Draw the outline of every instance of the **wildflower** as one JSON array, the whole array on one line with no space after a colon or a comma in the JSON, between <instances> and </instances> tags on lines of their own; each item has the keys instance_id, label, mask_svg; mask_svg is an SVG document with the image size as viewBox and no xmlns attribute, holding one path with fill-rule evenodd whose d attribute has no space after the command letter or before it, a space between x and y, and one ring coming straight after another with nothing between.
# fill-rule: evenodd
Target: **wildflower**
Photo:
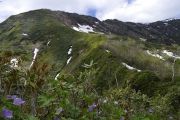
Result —
<instances>
[{"instance_id":1,"label":"wildflower","mask_svg":"<svg viewBox=\"0 0 180 120\"><path fill-rule=\"evenodd\" d=\"M171 116L168 118L171 120L174 118Z\"/></svg>"},{"instance_id":2,"label":"wildflower","mask_svg":"<svg viewBox=\"0 0 180 120\"><path fill-rule=\"evenodd\" d=\"M120 120L124 120L124 118L120 118Z\"/></svg>"},{"instance_id":3,"label":"wildflower","mask_svg":"<svg viewBox=\"0 0 180 120\"><path fill-rule=\"evenodd\" d=\"M7 95L7 98L13 100L16 98L16 95Z\"/></svg>"},{"instance_id":4,"label":"wildflower","mask_svg":"<svg viewBox=\"0 0 180 120\"><path fill-rule=\"evenodd\" d=\"M126 113L129 111L125 110L123 111Z\"/></svg>"},{"instance_id":5,"label":"wildflower","mask_svg":"<svg viewBox=\"0 0 180 120\"><path fill-rule=\"evenodd\" d=\"M95 108L96 108L95 102L94 104L93 102L92 106L89 107L88 112L90 112Z\"/></svg>"},{"instance_id":6,"label":"wildflower","mask_svg":"<svg viewBox=\"0 0 180 120\"><path fill-rule=\"evenodd\" d=\"M98 112L99 116L102 112L102 110L101 110Z\"/></svg>"},{"instance_id":7,"label":"wildflower","mask_svg":"<svg viewBox=\"0 0 180 120\"><path fill-rule=\"evenodd\" d=\"M60 117L59 119L56 115L54 118L54 120L60 120Z\"/></svg>"},{"instance_id":8,"label":"wildflower","mask_svg":"<svg viewBox=\"0 0 180 120\"><path fill-rule=\"evenodd\" d=\"M62 108L60 108L56 110L56 114L60 114L62 110Z\"/></svg>"},{"instance_id":9,"label":"wildflower","mask_svg":"<svg viewBox=\"0 0 180 120\"><path fill-rule=\"evenodd\" d=\"M107 103L107 100L104 100L103 103Z\"/></svg>"},{"instance_id":10,"label":"wildflower","mask_svg":"<svg viewBox=\"0 0 180 120\"><path fill-rule=\"evenodd\" d=\"M2 116L5 118L10 118L10 120L13 116L12 113L14 112L10 110L5 109L7 108L5 107L3 107L2 112Z\"/></svg>"},{"instance_id":11,"label":"wildflower","mask_svg":"<svg viewBox=\"0 0 180 120\"><path fill-rule=\"evenodd\" d=\"M114 104L117 105L118 103L118 101L114 101Z\"/></svg>"},{"instance_id":12,"label":"wildflower","mask_svg":"<svg viewBox=\"0 0 180 120\"><path fill-rule=\"evenodd\" d=\"M153 112L153 110L151 109L149 109L149 113L152 114Z\"/></svg>"},{"instance_id":13,"label":"wildflower","mask_svg":"<svg viewBox=\"0 0 180 120\"><path fill-rule=\"evenodd\" d=\"M15 98L13 102L14 105L18 106L24 103L26 101L22 101L22 99L20 98Z\"/></svg>"}]
</instances>

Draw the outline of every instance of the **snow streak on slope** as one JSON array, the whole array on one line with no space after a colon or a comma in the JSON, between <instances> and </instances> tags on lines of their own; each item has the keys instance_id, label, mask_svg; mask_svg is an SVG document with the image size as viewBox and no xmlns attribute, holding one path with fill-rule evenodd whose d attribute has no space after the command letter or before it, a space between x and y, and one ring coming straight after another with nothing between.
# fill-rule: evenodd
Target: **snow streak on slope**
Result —
<instances>
[{"instance_id":1,"label":"snow streak on slope","mask_svg":"<svg viewBox=\"0 0 180 120\"><path fill-rule=\"evenodd\" d=\"M168 50L163 50L165 51L161 51L170 57L174 57L175 58L180 59L180 56L175 55L171 52L166 51Z\"/></svg>"},{"instance_id":2,"label":"snow streak on slope","mask_svg":"<svg viewBox=\"0 0 180 120\"><path fill-rule=\"evenodd\" d=\"M55 78L56 81L60 73L58 73Z\"/></svg>"},{"instance_id":3,"label":"snow streak on slope","mask_svg":"<svg viewBox=\"0 0 180 120\"><path fill-rule=\"evenodd\" d=\"M69 64L69 63L72 58L72 56L67 60L67 64Z\"/></svg>"},{"instance_id":4,"label":"snow streak on slope","mask_svg":"<svg viewBox=\"0 0 180 120\"><path fill-rule=\"evenodd\" d=\"M108 54L110 51L106 49L107 50L105 50Z\"/></svg>"},{"instance_id":5,"label":"snow streak on slope","mask_svg":"<svg viewBox=\"0 0 180 120\"><path fill-rule=\"evenodd\" d=\"M122 61L122 65L123 65L128 69L133 70L134 69L138 71L139 72L141 72L141 70L135 68L130 66L127 64L123 62Z\"/></svg>"},{"instance_id":6,"label":"snow streak on slope","mask_svg":"<svg viewBox=\"0 0 180 120\"><path fill-rule=\"evenodd\" d=\"M68 55L70 55L72 51L72 47L71 45L68 51Z\"/></svg>"},{"instance_id":7,"label":"snow streak on slope","mask_svg":"<svg viewBox=\"0 0 180 120\"><path fill-rule=\"evenodd\" d=\"M70 55L72 52L72 47L71 45L68 51L68 55ZM66 63L69 64L70 61L72 57L72 55L67 61ZM58 73L55 78L56 81L60 73Z\"/></svg>"},{"instance_id":8,"label":"snow streak on slope","mask_svg":"<svg viewBox=\"0 0 180 120\"><path fill-rule=\"evenodd\" d=\"M21 35L25 36L29 36L25 33L21 34Z\"/></svg>"},{"instance_id":9,"label":"snow streak on slope","mask_svg":"<svg viewBox=\"0 0 180 120\"><path fill-rule=\"evenodd\" d=\"M145 51L150 55L154 57L156 57L162 60L166 60L164 59L163 58L163 57L158 54L152 54L149 50Z\"/></svg>"},{"instance_id":10,"label":"snow streak on slope","mask_svg":"<svg viewBox=\"0 0 180 120\"><path fill-rule=\"evenodd\" d=\"M52 40L48 41L47 46L48 46L51 41Z\"/></svg>"},{"instance_id":11,"label":"snow streak on slope","mask_svg":"<svg viewBox=\"0 0 180 120\"><path fill-rule=\"evenodd\" d=\"M37 52L40 51L36 48L35 47L34 53L33 60L30 66L30 68L31 68L34 62L37 55Z\"/></svg>"}]
</instances>

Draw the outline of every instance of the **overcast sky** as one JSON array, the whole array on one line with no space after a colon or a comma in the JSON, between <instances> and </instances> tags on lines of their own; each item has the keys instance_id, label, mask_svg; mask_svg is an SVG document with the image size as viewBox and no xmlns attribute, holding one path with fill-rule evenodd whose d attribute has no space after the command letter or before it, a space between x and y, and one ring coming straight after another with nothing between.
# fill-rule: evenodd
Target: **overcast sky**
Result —
<instances>
[{"instance_id":1,"label":"overcast sky","mask_svg":"<svg viewBox=\"0 0 180 120\"><path fill-rule=\"evenodd\" d=\"M73 13L77 13L82 14L94 16L101 20L110 19L117 19L123 21L142 22L144 23L149 22L153 22L158 20L162 20L179 15L180 15L180 0L1 0L0 5L0 22L4 21L7 18L11 15L15 15L26 11L38 9L45 8L53 10L59 10Z\"/></svg>"}]
</instances>

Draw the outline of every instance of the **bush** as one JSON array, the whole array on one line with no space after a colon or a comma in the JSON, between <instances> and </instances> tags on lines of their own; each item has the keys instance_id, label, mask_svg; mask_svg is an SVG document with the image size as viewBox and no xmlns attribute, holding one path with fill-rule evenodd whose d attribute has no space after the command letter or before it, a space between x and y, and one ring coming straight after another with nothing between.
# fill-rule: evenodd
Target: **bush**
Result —
<instances>
[{"instance_id":1,"label":"bush","mask_svg":"<svg viewBox=\"0 0 180 120\"><path fill-rule=\"evenodd\" d=\"M140 90L143 93L148 95L149 96L153 96L156 91L157 89L158 91L158 83L160 80L156 75L155 73L148 71L145 71L137 73L133 79L131 81L131 88L136 90L136 91Z\"/></svg>"}]
</instances>

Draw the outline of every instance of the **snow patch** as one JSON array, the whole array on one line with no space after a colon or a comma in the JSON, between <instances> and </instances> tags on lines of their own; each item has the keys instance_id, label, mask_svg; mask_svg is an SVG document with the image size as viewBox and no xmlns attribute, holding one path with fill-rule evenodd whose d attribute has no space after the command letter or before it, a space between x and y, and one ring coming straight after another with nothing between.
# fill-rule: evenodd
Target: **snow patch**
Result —
<instances>
[{"instance_id":1,"label":"snow patch","mask_svg":"<svg viewBox=\"0 0 180 120\"><path fill-rule=\"evenodd\" d=\"M72 29L73 29L80 32L89 33L94 33L103 34L105 33L99 32L95 32L91 26L87 25L82 25L78 24L78 27L73 26Z\"/></svg>"},{"instance_id":2,"label":"snow patch","mask_svg":"<svg viewBox=\"0 0 180 120\"><path fill-rule=\"evenodd\" d=\"M175 30L179 30L177 28L173 27Z\"/></svg>"},{"instance_id":3,"label":"snow patch","mask_svg":"<svg viewBox=\"0 0 180 120\"><path fill-rule=\"evenodd\" d=\"M52 40L48 41L47 46L48 46L51 41Z\"/></svg>"},{"instance_id":4,"label":"snow patch","mask_svg":"<svg viewBox=\"0 0 180 120\"><path fill-rule=\"evenodd\" d=\"M87 33L92 32L94 32L92 27L88 25L82 25L78 24L79 28L79 31Z\"/></svg>"},{"instance_id":5,"label":"snow patch","mask_svg":"<svg viewBox=\"0 0 180 120\"><path fill-rule=\"evenodd\" d=\"M143 41L147 41L147 39L142 38L138 38Z\"/></svg>"},{"instance_id":6,"label":"snow patch","mask_svg":"<svg viewBox=\"0 0 180 120\"><path fill-rule=\"evenodd\" d=\"M31 68L36 58L37 54L39 50L36 48L35 47L34 53L33 60L30 66L30 68Z\"/></svg>"},{"instance_id":7,"label":"snow patch","mask_svg":"<svg viewBox=\"0 0 180 120\"><path fill-rule=\"evenodd\" d=\"M72 51L72 47L71 45L68 51L68 55L70 55Z\"/></svg>"},{"instance_id":8,"label":"snow patch","mask_svg":"<svg viewBox=\"0 0 180 120\"><path fill-rule=\"evenodd\" d=\"M154 38L154 36L150 35L150 37Z\"/></svg>"},{"instance_id":9,"label":"snow patch","mask_svg":"<svg viewBox=\"0 0 180 120\"><path fill-rule=\"evenodd\" d=\"M72 58L72 56L67 60L67 64L69 64L69 63Z\"/></svg>"},{"instance_id":10,"label":"snow patch","mask_svg":"<svg viewBox=\"0 0 180 120\"><path fill-rule=\"evenodd\" d=\"M170 25L168 23L164 23L166 27L167 26Z\"/></svg>"},{"instance_id":11,"label":"snow patch","mask_svg":"<svg viewBox=\"0 0 180 120\"><path fill-rule=\"evenodd\" d=\"M158 54L152 54L149 50L145 51L150 55L154 57L156 57L162 60L165 60L163 57Z\"/></svg>"},{"instance_id":12,"label":"snow patch","mask_svg":"<svg viewBox=\"0 0 180 120\"><path fill-rule=\"evenodd\" d=\"M95 22L95 24L99 24L99 22Z\"/></svg>"},{"instance_id":13,"label":"snow patch","mask_svg":"<svg viewBox=\"0 0 180 120\"><path fill-rule=\"evenodd\" d=\"M105 51L108 53L111 51L107 50Z\"/></svg>"},{"instance_id":14,"label":"snow patch","mask_svg":"<svg viewBox=\"0 0 180 120\"><path fill-rule=\"evenodd\" d=\"M163 50L162 52L170 57L174 57L175 58L180 59L180 56L175 55L171 52L166 51L168 50Z\"/></svg>"},{"instance_id":15,"label":"snow patch","mask_svg":"<svg viewBox=\"0 0 180 120\"><path fill-rule=\"evenodd\" d=\"M78 31L80 30L76 27L73 27L74 30Z\"/></svg>"},{"instance_id":16,"label":"snow patch","mask_svg":"<svg viewBox=\"0 0 180 120\"><path fill-rule=\"evenodd\" d=\"M123 65L127 68L131 70L135 69L139 72L141 72L141 70L135 68L130 66L123 62L122 61L122 65Z\"/></svg>"},{"instance_id":17,"label":"snow patch","mask_svg":"<svg viewBox=\"0 0 180 120\"><path fill-rule=\"evenodd\" d=\"M172 21L173 20L177 20L179 18L171 18L163 20L165 22Z\"/></svg>"},{"instance_id":18,"label":"snow patch","mask_svg":"<svg viewBox=\"0 0 180 120\"><path fill-rule=\"evenodd\" d=\"M22 35L25 36L29 36L25 33L20 34Z\"/></svg>"},{"instance_id":19,"label":"snow patch","mask_svg":"<svg viewBox=\"0 0 180 120\"><path fill-rule=\"evenodd\" d=\"M55 78L56 81L60 73L58 73Z\"/></svg>"}]
</instances>

